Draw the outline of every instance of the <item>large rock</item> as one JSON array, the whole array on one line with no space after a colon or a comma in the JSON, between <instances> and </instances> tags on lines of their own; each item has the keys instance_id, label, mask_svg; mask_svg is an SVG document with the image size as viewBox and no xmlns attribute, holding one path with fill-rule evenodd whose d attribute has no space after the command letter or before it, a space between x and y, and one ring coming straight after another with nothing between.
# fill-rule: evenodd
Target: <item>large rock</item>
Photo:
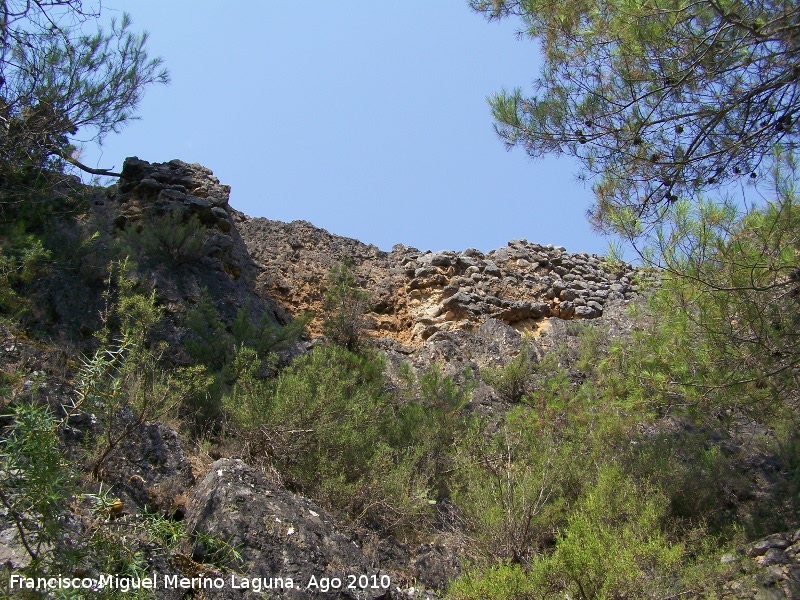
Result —
<instances>
[{"instance_id":1,"label":"large rock","mask_svg":"<svg viewBox=\"0 0 800 600\"><path fill-rule=\"evenodd\" d=\"M233 565L243 578L257 578L275 582L276 578L283 579L283 589L268 590L271 598L330 598L375 599L392 597L389 588L380 588L381 576L385 584L392 576L371 567L369 561L352 539L337 530L330 516L311 501L270 482L258 472L239 460L221 459L214 463L205 478L192 492L187 515L187 529L194 536L199 533L210 534L225 541L238 551L241 557L238 565ZM224 597L258 597L253 593L226 586ZM201 563L207 550L198 540L194 550L194 559ZM335 578L341 581L341 589L324 591L324 579L331 581ZM359 579L367 585L367 589L359 589ZM369 589L374 581L378 583L377 589ZM314 580L321 584L314 588ZM290 579L293 587L287 587Z\"/></svg>"},{"instance_id":2,"label":"large rock","mask_svg":"<svg viewBox=\"0 0 800 600\"><path fill-rule=\"evenodd\" d=\"M752 599L763 600L790 600L800 597L800 531L773 534L752 544L746 551L746 555L726 554L720 561L729 568L730 572L723 587L723 597L738 600ZM704 589L699 594L688 596L690 599L711 597Z\"/></svg>"},{"instance_id":3,"label":"large rock","mask_svg":"<svg viewBox=\"0 0 800 600\"><path fill-rule=\"evenodd\" d=\"M182 517L185 508L184 496L195 482L190 462L183 450L178 433L159 422L138 425L105 460L100 471L102 480L113 485L116 494L131 500L138 509L157 510ZM126 512L135 510L134 506L126 505Z\"/></svg>"},{"instance_id":4,"label":"large rock","mask_svg":"<svg viewBox=\"0 0 800 600\"><path fill-rule=\"evenodd\" d=\"M550 315L550 305L545 302L537 302L515 301L495 315L499 319L511 323L527 319L536 319Z\"/></svg>"},{"instance_id":5,"label":"large rock","mask_svg":"<svg viewBox=\"0 0 800 600\"><path fill-rule=\"evenodd\" d=\"M230 187L220 183L210 170L200 165L174 160L164 163L151 163L132 157L125 161L118 184L109 193L110 202L106 208L114 222L132 244L140 246L141 254L137 257L138 269L146 288L155 290L158 303L165 307L169 323L162 333L171 350L179 348L185 333L182 322L183 314L188 306L196 305L204 295L212 299L222 321L230 327L241 309L248 309L252 322L258 322L265 313L273 325L286 324L291 318L261 290L256 289L259 270L234 224L244 217L229 206ZM169 248L169 235L160 247L147 236L149 230L165 237L158 228L180 226L197 229L196 235L201 237L201 249L175 241L176 248ZM287 359L301 350L293 347L287 354ZM186 361L183 355L170 356L177 362Z\"/></svg>"}]
</instances>

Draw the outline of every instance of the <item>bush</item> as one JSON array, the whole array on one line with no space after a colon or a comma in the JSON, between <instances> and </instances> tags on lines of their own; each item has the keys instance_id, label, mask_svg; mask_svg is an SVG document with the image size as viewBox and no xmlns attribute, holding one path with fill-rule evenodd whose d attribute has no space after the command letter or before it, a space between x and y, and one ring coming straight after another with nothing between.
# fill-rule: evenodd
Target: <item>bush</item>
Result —
<instances>
[{"instance_id":1,"label":"bush","mask_svg":"<svg viewBox=\"0 0 800 600\"><path fill-rule=\"evenodd\" d=\"M41 240L34 236L26 233L22 225L18 224L4 231L0 231L0 312L9 315L16 315L27 309L29 302L25 293L26 286L36 277L40 275L44 266L50 257L49 253L44 247Z\"/></svg>"},{"instance_id":2,"label":"bush","mask_svg":"<svg viewBox=\"0 0 800 600\"><path fill-rule=\"evenodd\" d=\"M227 372L237 353L243 348L251 348L257 353L265 370L272 372L278 360L277 353L287 348L303 334L305 327L312 315L308 313L295 318L288 324L281 326L274 324L268 311L264 311L256 323L253 319L248 305L238 310L236 317L230 327L226 327L211 298L204 292L197 305L188 310L183 320L186 330L184 338L184 347L194 362L206 367L212 372L222 372L227 378L234 377L233 373Z\"/></svg>"},{"instance_id":3,"label":"bush","mask_svg":"<svg viewBox=\"0 0 800 600\"><path fill-rule=\"evenodd\" d=\"M258 432L267 419L268 411L275 393L275 381L259 376L261 360L256 351L248 347L242 347L236 354L231 365L226 370L231 378L231 387L225 391L220 385L220 403L229 429L236 431L238 435ZM259 433L255 433L259 439L256 449L250 449L259 453L266 451L261 442L266 442Z\"/></svg>"},{"instance_id":4,"label":"bush","mask_svg":"<svg viewBox=\"0 0 800 600\"><path fill-rule=\"evenodd\" d=\"M236 348L253 348L260 358L260 371L270 375L274 375L278 367L280 360L278 353L290 347L304 332L307 324L314 315L310 311L294 318L288 323L282 326L276 325L272 319L269 311L265 310L257 322L252 321L248 305L238 311L237 316L232 325L232 335Z\"/></svg>"},{"instance_id":5,"label":"bush","mask_svg":"<svg viewBox=\"0 0 800 600\"><path fill-rule=\"evenodd\" d=\"M252 349L237 356L241 375L224 402L232 425L245 439L251 456L268 458L291 488L298 489L326 504L346 511L353 517L385 531L398 531L418 523L430 509L425 478L416 472L415 455L393 445L388 432L394 421L391 399L386 395L382 359L374 354L359 355L339 346L316 347L282 371L274 382L256 376L256 353Z\"/></svg>"},{"instance_id":6,"label":"bush","mask_svg":"<svg viewBox=\"0 0 800 600\"><path fill-rule=\"evenodd\" d=\"M528 392L529 380L531 375L533 359L530 355L529 343L524 341L517 356L512 359L503 367L488 367L480 371L481 378L488 384L513 401L519 401Z\"/></svg>"},{"instance_id":7,"label":"bush","mask_svg":"<svg viewBox=\"0 0 800 600\"><path fill-rule=\"evenodd\" d=\"M345 263L331 269L328 275L328 287L325 298L325 304L326 318L324 322L325 335L332 341L350 350L357 350L362 342L366 327L364 316L367 310L369 295L356 286L355 277L351 268Z\"/></svg>"},{"instance_id":8,"label":"bush","mask_svg":"<svg viewBox=\"0 0 800 600\"><path fill-rule=\"evenodd\" d=\"M491 563L503 562L528 566L553 543L556 527L564 518L564 500L562 488L567 463L579 461L579 454L573 455L566 441L557 442L552 433L536 423L529 409L514 410L492 436L481 429L475 429L459 441L460 452L456 475L458 484L452 499L460 512L473 549L482 559Z\"/></svg>"},{"instance_id":9,"label":"bush","mask_svg":"<svg viewBox=\"0 0 800 600\"><path fill-rule=\"evenodd\" d=\"M662 532L662 521L666 513L666 499L655 489L647 489L624 476L620 469L612 465L600 466L596 483L586 489L568 520L568 524L558 538L552 560L547 565L550 573L563 576L566 589L573 595L587 599L663 597L670 594L662 587L681 565L683 549L681 545L670 543Z\"/></svg>"},{"instance_id":10,"label":"bush","mask_svg":"<svg viewBox=\"0 0 800 600\"><path fill-rule=\"evenodd\" d=\"M101 490L98 494L81 495L77 497L95 499L94 517L87 528L71 527L67 524L75 521L75 515L69 512L76 507L77 478L59 442L58 431L67 419L55 420L46 407L19 403L10 414L13 421L0 442L0 500L16 528L19 539L34 561L23 572L30 577L52 577L71 572L79 565L83 568L89 563L101 573L137 577L146 576L147 563L142 553L143 545L152 551L153 542L170 544L163 531L150 533L150 517L145 532L136 531L136 524L123 523L118 527L109 517L112 498ZM106 589L92 592L93 596L103 599L147 598L150 594L137 589L126 595L122 590ZM0 596L7 598L9 580L11 570L4 570L0 572ZM13 598L40 598L41 592L18 590Z\"/></svg>"},{"instance_id":11,"label":"bush","mask_svg":"<svg viewBox=\"0 0 800 600\"><path fill-rule=\"evenodd\" d=\"M290 346L303 332L306 324L310 319L310 314L300 316L283 326L274 325L267 310L257 322L253 322L248 305L240 309L229 332L208 294L203 294L199 303L187 312L184 321L187 330L184 340L184 347L195 364L204 368L208 383L186 406L195 425L203 429L219 429L225 412L234 417L234 421L251 423L253 419L243 416L254 406L245 402L239 405L231 399L240 396L246 387L245 396L249 395L253 386L259 385L258 380L275 375L280 365L278 352ZM239 391L223 399L237 381L240 381Z\"/></svg>"},{"instance_id":12,"label":"bush","mask_svg":"<svg viewBox=\"0 0 800 600\"><path fill-rule=\"evenodd\" d=\"M652 434L636 438L631 446L631 453L625 460L625 470L638 480L648 481L659 488L666 497L670 532L674 535L696 538L699 533L706 535L734 535L737 520L743 517L741 500L750 494L751 484L747 477L737 469L737 455L726 452L710 438L709 432L686 430L677 436L673 433Z\"/></svg>"},{"instance_id":13,"label":"bush","mask_svg":"<svg viewBox=\"0 0 800 600\"><path fill-rule=\"evenodd\" d=\"M599 467L596 484L588 485L570 514L551 554L533 557L527 566L505 562L495 563L482 569L477 566L470 567L450 586L449 595L458 600L476 600L486 598L508 598L522 600L533 598L582 598L588 600L601 600L617 598L658 598L671 597L679 583L675 575L682 565L683 547L679 544L671 543L661 531L662 519L665 514L665 499L656 490L644 488L622 474L620 469L610 464Z\"/></svg>"},{"instance_id":14,"label":"bush","mask_svg":"<svg viewBox=\"0 0 800 600\"><path fill-rule=\"evenodd\" d=\"M57 431L59 423L54 418L47 407L27 403L14 406L10 415L12 422L0 440L0 501L14 524L21 542L33 560L40 561L54 549L62 534L62 517L69 501L72 487L72 474L60 445Z\"/></svg>"},{"instance_id":15,"label":"bush","mask_svg":"<svg viewBox=\"0 0 800 600\"><path fill-rule=\"evenodd\" d=\"M162 215L154 215L143 218L140 224L128 227L125 231L125 238L138 255L142 255L146 258L152 257L172 265L177 266L194 263L205 255L206 247L205 237L206 229L200 222L198 217L179 209L173 209Z\"/></svg>"},{"instance_id":16,"label":"bush","mask_svg":"<svg viewBox=\"0 0 800 600\"><path fill-rule=\"evenodd\" d=\"M156 305L155 293L143 294L136 291L136 282L128 278L127 262L112 266L108 281L107 306L103 314L104 327L97 335L102 343L91 357L85 357L76 382L77 399L66 409L69 416L82 410L99 415L101 429L96 439L91 469L94 477L98 479L104 461L122 442L142 425L157 419L180 406L185 399L191 396L206 383L197 369L167 371L159 364L164 345L150 343L151 334L161 321L163 310ZM112 287L116 292L116 302L111 297Z\"/></svg>"},{"instance_id":17,"label":"bush","mask_svg":"<svg viewBox=\"0 0 800 600\"><path fill-rule=\"evenodd\" d=\"M504 563L481 571L475 567L469 568L449 587L447 597L453 600L543 600L549 597L554 597L545 576L536 566L527 571L517 564Z\"/></svg>"},{"instance_id":18,"label":"bush","mask_svg":"<svg viewBox=\"0 0 800 600\"><path fill-rule=\"evenodd\" d=\"M452 477L455 466L454 462L458 449L458 441L473 425L472 420L464 415L462 409L467 405L475 383L472 371L467 368L462 377L463 381L459 382L452 376L446 376L438 365L432 365L419 378L420 398L400 407L394 426L405 433L403 437L392 433L401 445L411 444L418 455L418 470L428 475L430 487L437 501L448 499L451 495Z\"/></svg>"},{"instance_id":19,"label":"bush","mask_svg":"<svg viewBox=\"0 0 800 600\"><path fill-rule=\"evenodd\" d=\"M186 350L194 362L204 365L212 372L221 371L232 359L235 353L235 343L233 337L227 330L217 310L208 294L204 293L197 304L186 312L183 322L187 329L187 333L183 342Z\"/></svg>"}]
</instances>

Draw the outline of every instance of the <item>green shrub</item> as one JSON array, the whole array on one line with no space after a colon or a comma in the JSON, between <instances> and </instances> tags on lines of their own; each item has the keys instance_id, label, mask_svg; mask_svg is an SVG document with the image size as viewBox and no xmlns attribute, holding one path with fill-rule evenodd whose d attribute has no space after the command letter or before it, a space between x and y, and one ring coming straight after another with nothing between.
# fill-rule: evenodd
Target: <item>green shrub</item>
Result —
<instances>
[{"instance_id":1,"label":"green shrub","mask_svg":"<svg viewBox=\"0 0 800 600\"><path fill-rule=\"evenodd\" d=\"M187 331L184 337L184 347L194 363L204 368L207 384L199 390L199 395L192 397L186 405L195 426L202 430L219 429L225 411L240 425L253 422L251 418L244 416L258 404L251 401L238 401L242 396L251 397L252 387L260 385L258 380L276 375L280 364L278 352L288 347L302 334L311 314L302 315L283 326L275 325L266 310L257 322L253 320L248 306L239 309L229 332L209 296L204 293L197 305L187 311L184 321ZM229 393L238 380L238 391Z\"/></svg>"},{"instance_id":2,"label":"green shrub","mask_svg":"<svg viewBox=\"0 0 800 600\"><path fill-rule=\"evenodd\" d=\"M676 575L684 568L684 545L669 539L664 531L670 517L668 498L657 488L624 475L621 469L610 462L613 455L602 456L602 438L581 437L580 428L571 425L560 431L536 422L534 412L519 407L490 439L465 438L464 444L472 449L473 455L466 454L459 475L461 486L454 498L463 520L477 562L449 588L454 598L563 598L565 593L570 597L593 599L666 597L682 584ZM694 552L702 549L695 543Z\"/></svg>"},{"instance_id":3,"label":"green shrub","mask_svg":"<svg viewBox=\"0 0 800 600\"><path fill-rule=\"evenodd\" d=\"M456 476L458 483L452 499L462 515L464 527L471 541L472 550L483 560L491 563L506 562L528 566L552 544L556 528L564 519L565 506L562 487L570 463L579 463L581 456L571 452L570 444L564 440L557 441L553 432L541 427L529 409L521 408L513 412L491 437L481 427L463 435L460 440Z\"/></svg>"},{"instance_id":4,"label":"green shrub","mask_svg":"<svg viewBox=\"0 0 800 600\"><path fill-rule=\"evenodd\" d=\"M81 411L89 411L98 416L101 425L91 460L93 477L98 478L103 464L107 458L122 442L142 425L155 420L177 408L188 398L196 394L206 383L198 368L166 371L160 363L163 344L152 344L149 339L161 320L163 312L156 302L155 293L143 294L136 290L137 283L128 277L127 262L112 266L108 284L107 306L103 314L104 328L96 334L102 343L91 357L84 357L76 382L77 399L66 409L69 415ZM116 299L111 298L111 289L116 290Z\"/></svg>"},{"instance_id":5,"label":"green shrub","mask_svg":"<svg viewBox=\"0 0 800 600\"><path fill-rule=\"evenodd\" d=\"M674 535L696 538L698 534L718 536L723 535L733 535L736 524L744 515L738 497L749 495L751 485L746 476L737 469L737 456L726 453L710 439L708 431L683 431L678 437L673 433L652 434L633 438L630 455L625 459L625 470L638 480L647 481L661 489L667 500L669 530Z\"/></svg>"},{"instance_id":6,"label":"green shrub","mask_svg":"<svg viewBox=\"0 0 800 600\"><path fill-rule=\"evenodd\" d=\"M517 356L512 359L503 367L488 367L481 370L480 375L483 380L513 401L519 401L528 391L529 381L532 370L533 359L530 355L529 343L524 341Z\"/></svg>"},{"instance_id":7,"label":"green shrub","mask_svg":"<svg viewBox=\"0 0 800 600\"><path fill-rule=\"evenodd\" d=\"M169 553L184 536L179 524L149 515L145 516L143 523L110 520L113 497L102 489L96 494L85 494L77 497L94 499L93 517L85 528L69 527L70 509L74 508L78 481L72 464L68 462L59 442L58 430L67 419L55 420L46 407L23 403L15 406L10 416L12 421L0 441L0 502L16 528L18 538L34 561L22 571L25 575L51 577L70 572L78 565L84 567L89 564L100 573L135 577L148 576L144 550L155 552L158 544ZM104 599L141 598L151 597L147 591L105 589L92 592L92 596ZM10 571L0 572L0 597L40 598L42 593L22 590L7 596ZM82 598L84 594L78 593L69 597Z\"/></svg>"},{"instance_id":8,"label":"green shrub","mask_svg":"<svg viewBox=\"0 0 800 600\"><path fill-rule=\"evenodd\" d=\"M516 564L503 563L483 570L474 567L466 569L449 587L447 597L453 600L543 600L549 597L554 597L542 570L536 565L527 570Z\"/></svg>"},{"instance_id":9,"label":"green shrub","mask_svg":"<svg viewBox=\"0 0 800 600\"><path fill-rule=\"evenodd\" d=\"M139 541L135 539L129 539L126 535L134 532L130 529L124 528L122 532L109 524L93 527L89 532L88 549L99 573L112 574L135 579L152 575L148 570L148 564ZM108 588L101 591L95 596L107 600L123 600L127 598L134 600L144 600L153 596L147 589L131 589L127 593L121 589Z\"/></svg>"},{"instance_id":10,"label":"green shrub","mask_svg":"<svg viewBox=\"0 0 800 600\"><path fill-rule=\"evenodd\" d=\"M248 305L238 311L237 316L232 325L231 331L234 343L237 349L248 347L254 349L260 358L260 371L273 376L277 370L279 362L279 352L291 346L304 332L307 324L313 316L313 312L307 312L294 318L288 323L281 326L274 323L268 310L264 311L257 322L252 320Z\"/></svg>"},{"instance_id":11,"label":"green shrub","mask_svg":"<svg viewBox=\"0 0 800 600\"><path fill-rule=\"evenodd\" d=\"M663 520L666 513L666 500L658 490L646 488L629 479L615 465L600 466L596 484L588 487L571 513L566 526L558 538L552 561L547 563L550 573L563 576L566 589L573 595L587 599L636 598L661 597L669 595L663 587L681 564L683 549L680 544L671 543L662 532Z\"/></svg>"},{"instance_id":12,"label":"green shrub","mask_svg":"<svg viewBox=\"0 0 800 600\"><path fill-rule=\"evenodd\" d=\"M274 367L277 362L277 353L291 345L303 334L305 327L313 314L309 313L298 316L284 326L275 325L268 311L264 311L258 320L254 321L250 312L249 305L239 309L230 329L226 327L211 299L207 293L203 293L199 302L186 313L183 322L187 330L184 340L184 345L192 360L209 368L213 372L225 371L231 364L238 351L245 347L253 349L261 358L262 366L268 371L274 371ZM225 376L233 376L229 372Z\"/></svg>"},{"instance_id":13,"label":"green shrub","mask_svg":"<svg viewBox=\"0 0 800 600\"><path fill-rule=\"evenodd\" d=\"M33 235L25 233L24 227L20 224L0 231L0 313L14 316L26 310L30 304L25 294L26 287L35 277L39 276L50 257L50 253L44 248L41 239Z\"/></svg>"},{"instance_id":14,"label":"green shrub","mask_svg":"<svg viewBox=\"0 0 800 600\"><path fill-rule=\"evenodd\" d=\"M230 374L233 384L229 390L221 392L221 405L229 428L240 432L257 431L267 419L268 411L275 393L275 381L259 376L261 360L258 354L252 347L242 347L236 354L233 362L227 370Z\"/></svg>"},{"instance_id":15,"label":"green shrub","mask_svg":"<svg viewBox=\"0 0 800 600\"><path fill-rule=\"evenodd\" d=\"M70 467L61 448L57 432L58 424L47 407L24 403L13 407L10 416L13 421L0 440L0 501L15 527L20 541L34 561L43 561L46 555L51 554L61 537L63 524L61 518L64 514L71 494L73 477Z\"/></svg>"},{"instance_id":16,"label":"green shrub","mask_svg":"<svg viewBox=\"0 0 800 600\"><path fill-rule=\"evenodd\" d=\"M369 298L368 294L356 286L355 276L350 266L345 264L340 264L328 273L327 282L328 289L326 293L324 306L326 313L324 324L325 334L330 340L350 350L357 350L362 343L366 328L366 324L364 316L367 310Z\"/></svg>"},{"instance_id":17,"label":"green shrub","mask_svg":"<svg viewBox=\"0 0 800 600\"><path fill-rule=\"evenodd\" d=\"M363 358L337 347L316 350L302 358L281 374L276 383L275 394L267 409L267 422L273 434L274 444L279 453L275 457L284 469L307 487L319 488L333 484L344 486L359 480L374 450L380 421L380 404L385 400L383 396L382 361L378 358Z\"/></svg>"},{"instance_id":18,"label":"green shrub","mask_svg":"<svg viewBox=\"0 0 800 600\"><path fill-rule=\"evenodd\" d=\"M127 227L124 236L126 241L136 252L136 257L154 258L175 266L194 263L204 256L206 251L206 227L202 225L197 215L191 215L182 209L173 209L161 215L145 216L139 224Z\"/></svg>"},{"instance_id":19,"label":"green shrub","mask_svg":"<svg viewBox=\"0 0 800 600\"><path fill-rule=\"evenodd\" d=\"M195 531L191 534L194 539L195 546L202 548L203 562L213 565L219 569L226 570L231 568L238 569L243 561L238 549L220 536L200 531Z\"/></svg>"},{"instance_id":20,"label":"green shrub","mask_svg":"<svg viewBox=\"0 0 800 600\"><path fill-rule=\"evenodd\" d=\"M565 346L553 352L548 353L537 363L533 367L533 372L528 382L526 402L542 409L559 410L565 407L573 396L573 392L568 372L561 355L567 351Z\"/></svg>"},{"instance_id":21,"label":"green shrub","mask_svg":"<svg viewBox=\"0 0 800 600\"><path fill-rule=\"evenodd\" d=\"M437 501L450 497L451 492L451 478L454 468L454 462L460 437L472 426L471 419L465 416L462 409L467 405L475 386L475 380L472 372L468 367L458 381L453 376L445 375L439 365L432 365L419 378L420 399L400 407L396 425L407 430L407 443L412 443L419 454L419 471L429 474L431 488L435 493Z\"/></svg>"},{"instance_id":22,"label":"green shrub","mask_svg":"<svg viewBox=\"0 0 800 600\"><path fill-rule=\"evenodd\" d=\"M225 404L232 425L245 440L251 455L267 457L292 488L299 489L326 504L346 511L353 517L382 529L396 531L419 522L430 509L425 477L417 475L414 453L392 445L387 432L394 419L391 402L385 391L384 362L380 356L372 354L359 355L339 346L318 347L296 360L272 381L255 376L257 355L252 349L238 355L240 374Z\"/></svg>"},{"instance_id":23,"label":"green shrub","mask_svg":"<svg viewBox=\"0 0 800 600\"><path fill-rule=\"evenodd\" d=\"M208 294L203 293L198 303L186 312L183 322L188 331L183 343L186 350L195 363L203 364L213 372L222 370L232 359L235 353L235 344L233 336L228 332L217 310Z\"/></svg>"},{"instance_id":24,"label":"green shrub","mask_svg":"<svg viewBox=\"0 0 800 600\"><path fill-rule=\"evenodd\" d=\"M188 535L186 528L185 521L179 521L169 518L157 513L145 512L143 516L143 527L147 539L157 544L163 548L168 552L178 549L181 543L188 539Z\"/></svg>"}]
</instances>

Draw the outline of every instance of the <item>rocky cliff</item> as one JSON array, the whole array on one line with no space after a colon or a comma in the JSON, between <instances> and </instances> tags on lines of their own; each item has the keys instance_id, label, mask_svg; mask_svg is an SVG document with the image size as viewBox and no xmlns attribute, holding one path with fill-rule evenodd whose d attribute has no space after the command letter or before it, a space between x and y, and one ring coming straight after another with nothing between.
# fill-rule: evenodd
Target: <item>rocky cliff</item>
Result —
<instances>
[{"instance_id":1,"label":"rocky cliff","mask_svg":"<svg viewBox=\"0 0 800 600\"><path fill-rule=\"evenodd\" d=\"M532 356L525 369L549 356L559 373L559 405L545 412L551 391L541 387L538 401L525 408L559 422L589 374L577 364L578 335L589 330L595 356L642 325L625 312L639 298L651 275L628 264L520 239L485 254L475 249L430 252L398 245L389 252L326 232L304 221L285 223L246 216L229 206L229 190L205 167L176 160L153 164L134 158L126 160L119 183L103 193L92 192L87 212L70 225L76 239L95 230L93 252L75 253L67 269L55 270L51 281L38 284L51 304L54 331L71 342L89 344L105 300L103 282L92 274L120 254L109 250L114 245L136 252L136 273L144 291L153 293L166 317L158 334L169 345L172 365L187 365L185 314L208 298L214 306L223 332L230 331L242 308L253 318L279 327L305 311L315 311L306 336L286 352L284 364L319 343L328 272L339 264L348 263L370 298L367 331L384 362L387 391L404 386L404 367L418 378L435 368L460 383L473 374L507 366L525 348ZM132 430L113 450L99 476L120 504L98 505L104 486L86 482L86 493L75 497L64 519L64 541L75 548L99 533L117 541L150 572L213 582L224 577L224 587L184 591L173 587L155 598L255 598L267 593L276 598L432 599L446 596L447 587L466 567L458 550L468 542L455 506L448 498L436 498L436 525L428 539L400 540L352 525L343 514L303 496L265 462L239 460L255 456L242 439L233 454L200 441L194 449L173 429L162 423L138 422L123 410L118 421ZM79 394L65 349L42 349L0 323L0 365L5 383L22 372L1 407L32 398L65 419L62 441L72 456L83 456L86 446L103 435L102 424L90 413L64 414L64 407ZM794 598L800 593L800 533L784 532L760 539L720 558L725 580L715 588L729 598ZM488 440L506 415L521 405L489 377L471 377L467 394L452 410L482 419ZM0 560L9 572L31 568L8 507L0 509ZM144 534L153 511L186 525L187 539L167 551ZM629 432L631 447L649 438L676 437L695 429L691 422L672 419ZM772 467L745 453L722 428L707 437L729 455L750 460L741 471L754 480ZM362 583L351 589L322 589L320 579ZM96 576L102 563L89 555L80 568ZM547 386L549 374L525 370L536 386ZM558 532L551 530L539 552L551 551ZM687 598L707 597L704 587L680 593ZM751 489L733 478L732 497ZM313 431L309 428L288 432L298 436ZM396 394L397 409L407 400ZM59 355L59 371L50 355ZM491 464L487 457L475 470Z\"/></svg>"},{"instance_id":2,"label":"rocky cliff","mask_svg":"<svg viewBox=\"0 0 800 600\"><path fill-rule=\"evenodd\" d=\"M522 239L510 241L507 246L486 253L476 250L426 252L398 244L389 253L349 238L337 236L304 221L282 222L250 217L228 206L230 187L221 184L208 168L176 161L152 164L133 158L127 160L112 199L118 212L113 220L118 228L154 227L154 221L179 212L185 221L194 216L204 228L204 250L196 261L205 266L203 285L219 303L227 319L248 300L272 303L278 321L312 310L316 316L309 325L312 336L320 333L327 273L338 264L349 264L357 277L357 284L369 293L368 335L387 338L415 348L436 333L471 329L489 318L503 322L519 332L538 336L550 329L550 320L597 319L612 305L633 299L644 274L623 262L612 263L595 255L568 253L564 247L544 246ZM197 301L199 289L178 289L161 281L153 282L167 305Z\"/></svg>"},{"instance_id":3,"label":"rocky cliff","mask_svg":"<svg viewBox=\"0 0 800 600\"><path fill-rule=\"evenodd\" d=\"M358 276L359 284L371 294L370 329L374 337L386 336L402 343L417 345L439 331L454 331L478 324L487 318L494 318L513 326L516 330L535 334L547 326L548 319L590 319L602 316L607 303L629 300L636 294L636 272L629 264L611 264L595 255L569 253L562 247L544 246L521 239L510 241L506 247L483 253L475 249L459 251L422 251L398 244L389 253L354 240L333 235L304 221L285 223L235 213L234 220L259 271L257 279L258 290L274 298L295 313L307 310L321 311L327 272L338 263L349 262Z\"/></svg>"}]
</instances>

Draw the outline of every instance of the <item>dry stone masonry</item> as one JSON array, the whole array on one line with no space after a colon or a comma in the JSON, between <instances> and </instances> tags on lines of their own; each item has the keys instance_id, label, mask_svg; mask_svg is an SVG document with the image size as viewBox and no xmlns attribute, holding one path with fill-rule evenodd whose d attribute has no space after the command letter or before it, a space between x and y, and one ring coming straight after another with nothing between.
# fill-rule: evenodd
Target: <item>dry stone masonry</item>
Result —
<instances>
[{"instance_id":1,"label":"dry stone masonry","mask_svg":"<svg viewBox=\"0 0 800 600\"><path fill-rule=\"evenodd\" d=\"M637 293L636 280L642 275L626 263L609 263L597 255L567 253L563 247L538 245L522 239L510 241L507 246L484 254L477 250L429 252L397 244L390 253L352 239L336 236L303 221L288 223L248 217L228 206L230 187L222 184L206 167L177 160L153 164L131 157L125 162L115 198L118 211L115 224L121 228L144 227L166 214L183 214L186 221L194 215L205 229L206 247L204 261L212 260L233 282L243 276L261 298L270 297L294 315L310 310L318 316L311 326L311 334L320 334L327 273L340 263L351 263L358 278L358 284L371 294L370 334L417 346L435 333L467 329L493 317L519 330L535 334L548 326L549 319L591 319L601 317L609 302L629 300Z\"/></svg>"},{"instance_id":2,"label":"dry stone masonry","mask_svg":"<svg viewBox=\"0 0 800 600\"><path fill-rule=\"evenodd\" d=\"M214 226L224 232L229 232L232 226L228 201L230 193L230 186L221 184L210 170L198 164L188 164L178 160L172 160L166 163L149 163L132 156L125 161L118 188L119 194L117 201L122 214L118 219L118 226L123 226L127 223L139 221L143 213L163 214L177 208L198 216L199 220L206 226Z\"/></svg>"},{"instance_id":3,"label":"dry stone masonry","mask_svg":"<svg viewBox=\"0 0 800 600\"><path fill-rule=\"evenodd\" d=\"M234 218L251 255L261 269L258 283L261 290L278 300L295 313L306 310L322 311L326 273L339 262L351 262L360 284L372 294L371 333L378 337L390 337L402 343L417 345L439 331L452 331L475 325L488 318L499 319L521 331L536 332L547 325L548 319L592 319L602 315L608 302L630 300L637 292L636 280L642 275L626 263L610 263L595 255L567 253L563 247L544 246L521 239L509 242L508 246L484 254L477 250L425 252L398 244L389 253L354 240L333 235L304 221L286 223L258 218L249 218L237 213Z\"/></svg>"},{"instance_id":4,"label":"dry stone masonry","mask_svg":"<svg viewBox=\"0 0 800 600\"><path fill-rule=\"evenodd\" d=\"M484 254L474 248L458 253L451 251L421 253L414 248L395 247L393 254L398 254L407 279L405 290L410 298L409 305L415 309L414 337L426 339L439 330L446 330L491 317L525 329L537 329L546 318L559 317L563 319L600 317L607 301L628 299L636 292L632 282L634 274L630 266L624 264L612 270L596 255L568 254L563 247L544 246L521 239L509 242L508 246Z\"/></svg>"}]
</instances>

